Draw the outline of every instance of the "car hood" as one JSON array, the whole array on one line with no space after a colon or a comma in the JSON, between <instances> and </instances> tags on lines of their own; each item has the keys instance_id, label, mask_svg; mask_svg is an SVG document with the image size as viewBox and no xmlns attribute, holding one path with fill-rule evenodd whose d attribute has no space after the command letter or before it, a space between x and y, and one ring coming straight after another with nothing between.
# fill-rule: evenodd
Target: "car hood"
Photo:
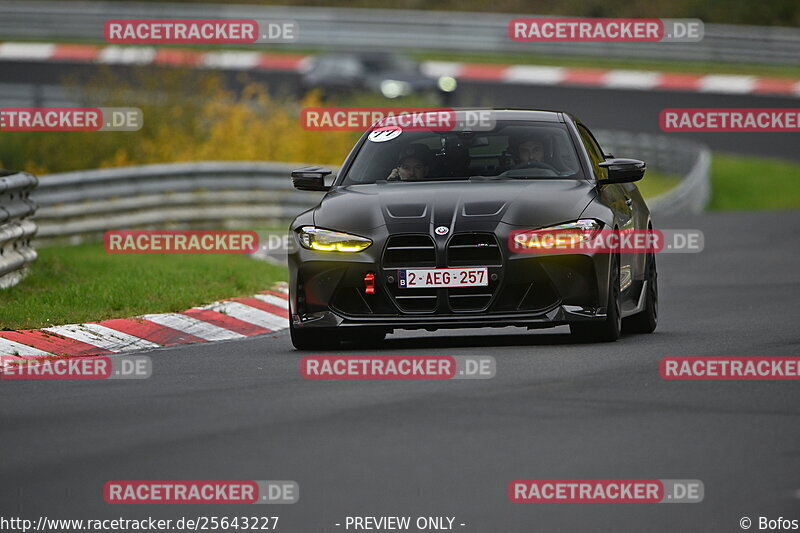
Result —
<instances>
[{"instance_id":1,"label":"car hood","mask_svg":"<svg viewBox=\"0 0 800 533\"><path fill-rule=\"evenodd\" d=\"M430 233L436 226L446 226L450 232L492 230L499 224L536 228L577 219L596 194L595 186L584 180L540 180L504 180L481 182L447 181L437 182L364 184L338 188L328 194L314 211L314 224L318 227L347 232L364 232L386 225L390 233L407 232L419 232Z\"/></svg>"}]
</instances>

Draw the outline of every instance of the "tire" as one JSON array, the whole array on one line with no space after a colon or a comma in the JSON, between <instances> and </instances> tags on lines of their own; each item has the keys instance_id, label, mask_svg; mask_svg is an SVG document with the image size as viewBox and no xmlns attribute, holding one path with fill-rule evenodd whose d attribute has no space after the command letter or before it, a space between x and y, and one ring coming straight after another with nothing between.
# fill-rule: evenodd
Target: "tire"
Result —
<instances>
[{"instance_id":1,"label":"tire","mask_svg":"<svg viewBox=\"0 0 800 533\"><path fill-rule=\"evenodd\" d=\"M313 350L331 350L340 347L340 340L338 332L334 329L330 328L296 328L290 321L290 335L293 346L298 350L306 351Z\"/></svg>"},{"instance_id":2,"label":"tire","mask_svg":"<svg viewBox=\"0 0 800 533\"><path fill-rule=\"evenodd\" d=\"M577 322L570 324L570 330L573 336L585 342L612 342L617 340L621 333L622 322L621 317L620 290L620 262L619 255L615 253L611 257L607 310L607 318L601 322Z\"/></svg>"},{"instance_id":3,"label":"tire","mask_svg":"<svg viewBox=\"0 0 800 533\"><path fill-rule=\"evenodd\" d=\"M641 312L626 318L623 321L623 333L638 333L647 334L651 333L656 329L658 321L658 296L657 273L655 253L651 251L648 255L647 275L646 278L648 282L645 307Z\"/></svg>"}]
</instances>

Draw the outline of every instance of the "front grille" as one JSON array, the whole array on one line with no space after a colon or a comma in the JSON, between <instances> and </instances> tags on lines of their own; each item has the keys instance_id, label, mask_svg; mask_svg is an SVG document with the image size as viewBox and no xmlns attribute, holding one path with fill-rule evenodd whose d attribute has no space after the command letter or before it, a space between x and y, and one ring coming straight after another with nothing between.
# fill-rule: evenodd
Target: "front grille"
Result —
<instances>
[{"instance_id":1,"label":"front grille","mask_svg":"<svg viewBox=\"0 0 800 533\"><path fill-rule=\"evenodd\" d=\"M396 235L389 238L386 245L383 256L383 268L410 268L435 267L436 263L436 251L434 242L430 236L424 235Z\"/></svg>"},{"instance_id":2,"label":"front grille","mask_svg":"<svg viewBox=\"0 0 800 533\"><path fill-rule=\"evenodd\" d=\"M436 250L434 240L428 235L395 235L388 239L383 255L382 264L384 269L427 268L434 268L436 264ZM436 289L405 289L399 288L396 281L388 284L388 290L398 308L402 311L411 313L428 312L436 310L438 297Z\"/></svg>"},{"instance_id":3,"label":"front grille","mask_svg":"<svg viewBox=\"0 0 800 533\"><path fill-rule=\"evenodd\" d=\"M502 254L496 238L492 233L465 233L454 235L448 244L447 253L447 266L452 267L475 266L502 267ZM498 286L498 281L489 278L489 286L453 288L447 289L448 302L450 307L454 312L479 311L487 309Z\"/></svg>"},{"instance_id":4,"label":"front grille","mask_svg":"<svg viewBox=\"0 0 800 533\"><path fill-rule=\"evenodd\" d=\"M447 264L451 267L466 266L502 266L502 255L494 234L484 233L455 234L449 243L447 252L448 254Z\"/></svg>"},{"instance_id":5,"label":"front grille","mask_svg":"<svg viewBox=\"0 0 800 533\"><path fill-rule=\"evenodd\" d=\"M487 310L501 281L496 274L503 264L502 252L495 236L491 233L465 233L453 235L444 251L444 261L437 261L437 250L433 239L426 235L396 235L389 238L385 247L382 262L383 270L389 270L386 275L396 275L396 269L417 268L456 267L481 266L489 267L489 286L470 287L443 289L400 289L396 281L387 283L387 288L393 301L402 312L411 313L457 313ZM490 279L493 273L496 279Z\"/></svg>"}]
</instances>

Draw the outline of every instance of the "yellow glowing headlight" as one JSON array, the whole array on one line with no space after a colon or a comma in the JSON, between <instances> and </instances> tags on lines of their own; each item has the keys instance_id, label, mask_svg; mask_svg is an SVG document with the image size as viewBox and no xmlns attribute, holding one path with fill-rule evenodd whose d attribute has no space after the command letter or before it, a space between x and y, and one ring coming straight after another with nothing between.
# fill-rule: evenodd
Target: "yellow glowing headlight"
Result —
<instances>
[{"instance_id":1,"label":"yellow glowing headlight","mask_svg":"<svg viewBox=\"0 0 800 533\"><path fill-rule=\"evenodd\" d=\"M371 245L372 241L366 238L341 232L317 228L312 226L301 227L298 233L299 242L302 247L307 249L319 251L342 252L358 252L362 251Z\"/></svg>"},{"instance_id":2,"label":"yellow glowing headlight","mask_svg":"<svg viewBox=\"0 0 800 533\"><path fill-rule=\"evenodd\" d=\"M456 79L450 76L443 76L438 79L437 83L439 88L439 89L445 92L451 92L455 91L457 87L457 83Z\"/></svg>"},{"instance_id":3,"label":"yellow glowing headlight","mask_svg":"<svg viewBox=\"0 0 800 533\"><path fill-rule=\"evenodd\" d=\"M583 219L575 222L543 228L526 233L517 234L514 239L517 244L530 248L539 249L566 248L572 247L589 240L604 226L601 222L591 219Z\"/></svg>"}]
</instances>

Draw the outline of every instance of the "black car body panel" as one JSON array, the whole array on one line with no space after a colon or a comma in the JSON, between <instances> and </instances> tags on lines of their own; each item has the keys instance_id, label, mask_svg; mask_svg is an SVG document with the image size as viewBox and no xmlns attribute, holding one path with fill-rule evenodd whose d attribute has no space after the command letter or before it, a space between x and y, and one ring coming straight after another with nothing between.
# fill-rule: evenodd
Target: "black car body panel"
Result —
<instances>
[{"instance_id":1,"label":"black car body panel","mask_svg":"<svg viewBox=\"0 0 800 533\"><path fill-rule=\"evenodd\" d=\"M510 232L521 229L536 229L589 218L601 221L607 229L646 228L651 225L649 211L634 183L598 185L599 170L593 169L591 155L580 139L575 118L558 112L494 110L502 120L537 120L567 124L586 177L577 179L424 181L402 183L380 180L374 183L347 184L344 177L365 140L364 136L349 155L333 185L319 205L295 218L289 230L294 239L300 227L311 226L370 238L372 245L358 253L309 250L300 246L289 256L291 317L294 328L346 328L355 327L427 329L512 325L536 328L605 319L607 311L610 253L516 253L507 246ZM397 285L398 270L412 268L448 268L466 266L487 266L490 279L488 287L401 289ZM621 256L623 317L641 310L645 263L631 254ZM366 275L374 275L374 292L365 291ZM439 226L449 228L445 236L435 233Z\"/></svg>"}]
</instances>

